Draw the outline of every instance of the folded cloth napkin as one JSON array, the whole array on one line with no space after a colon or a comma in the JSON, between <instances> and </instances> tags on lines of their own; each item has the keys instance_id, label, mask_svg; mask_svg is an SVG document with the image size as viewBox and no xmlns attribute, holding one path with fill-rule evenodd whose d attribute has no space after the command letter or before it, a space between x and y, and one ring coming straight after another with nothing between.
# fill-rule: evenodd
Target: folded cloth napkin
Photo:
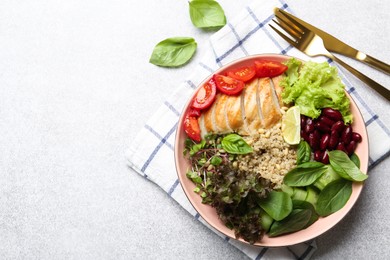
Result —
<instances>
[{"instance_id":1,"label":"folded cloth napkin","mask_svg":"<svg viewBox=\"0 0 390 260\"><path fill-rule=\"evenodd\" d=\"M180 114L185 104L198 85L215 70L231 61L248 55L262 53L279 53L297 57L307 61L309 58L289 45L276 34L272 30L268 25L273 17L273 7L279 7L294 14L289 5L281 0L273 0L261 1L257 0L245 8L229 23L211 37L209 51L194 69L194 73L183 82L148 121L135 139L131 141L131 145L127 152L128 164L137 172L158 185L197 219L206 225L208 225L192 207L179 184L174 163L174 144L175 132ZM360 109L366 123L369 135L370 145L370 153L369 166L373 167L390 153L390 125L382 122L379 114L367 105L362 97L368 94L366 88L360 83L352 85L341 69L340 74L350 94ZM309 259L316 248L315 241L310 241L296 245L282 248L269 248L252 246L224 237L227 241L241 250L252 259L287 258ZM209 227L219 235L223 237L219 232ZM322 58L316 59L317 61L326 60ZM385 102L382 106L389 106Z\"/></svg>"}]
</instances>

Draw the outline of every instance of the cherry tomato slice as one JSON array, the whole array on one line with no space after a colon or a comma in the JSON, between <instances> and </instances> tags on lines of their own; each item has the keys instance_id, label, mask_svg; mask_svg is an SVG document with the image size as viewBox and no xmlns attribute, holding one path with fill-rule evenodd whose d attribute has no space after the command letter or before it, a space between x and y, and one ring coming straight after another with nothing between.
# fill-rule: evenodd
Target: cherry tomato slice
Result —
<instances>
[{"instance_id":1,"label":"cherry tomato slice","mask_svg":"<svg viewBox=\"0 0 390 260\"><path fill-rule=\"evenodd\" d=\"M201 111L197 109L190 107L188 112L189 116L198 117L196 118L200 117L201 113Z\"/></svg>"},{"instance_id":2,"label":"cherry tomato slice","mask_svg":"<svg viewBox=\"0 0 390 260\"><path fill-rule=\"evenodd\" d=\"M225 94L230 95L234 95L240 93L244 87L244 82L240 80L239 80L226 76L215 74L213 77L216 83L216 85L219 91Z\"/></svg>"},{"instance_id":3,"label":"cherry tomato slice","mask_svg":"<svg viewBox=\"0 0 390 260\"><path fill-rule=\"evenodd\" d=\"M243 67L231 70L227 72L227 76L231 77L232 78L246 82L250 81L256 74L256 72L253 66L247 66Z\"/></svg>"},{"instance_id":4,"label":"cherry tomato slice","mask_svg":"<svg viewBox=\"0 0 390 260\"><path fill-rule=\"evenodd\" d=\"M255 61L255 65L256 73L257 77L261 78L266 77L275 77L279 75L280 75L286 71L288 67L285 65L279 62L262 60L260 61Z\"/></svg>"},{"instance_id":5,"label":"cherry tomato slice","mask_svg":"<svg viewBox=\"0 0 390 260\"><path fill-rule=\"evenodd\" d=\"M211 79L211 80L204 84L198 91L193 100L191 107L196 109L199 110L203 110L209 107L213 102L215 98L216 94L216 85L213 79Z\"/></svg>"},{"instance_id":6,"label":"cherry tomato slice","mask_svg":"<svg viewBox=\"0 0 390 260\"><path fill-rule=\"evenodd\" d=\"M191 116L187 113L185 117L184 116L184 120L183 124L185 133L187 134L189 138L197 142L200 142L201 140L200 129L198 121L196 117L192 116Z\"/></svg>"}]
</instances>

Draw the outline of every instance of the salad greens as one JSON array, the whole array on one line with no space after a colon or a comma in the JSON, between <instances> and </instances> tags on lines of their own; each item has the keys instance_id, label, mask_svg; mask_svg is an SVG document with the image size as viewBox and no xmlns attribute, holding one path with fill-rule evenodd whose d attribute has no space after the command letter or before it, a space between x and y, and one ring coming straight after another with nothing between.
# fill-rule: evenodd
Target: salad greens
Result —
<instances>
[{"instance_id":1,"label":"salad greens","mask_svg":"<svg viewBox=\"0 0 390 260\"><path fill-rule=\"evenodd\" d=\"M316 209L317 213L321 216L326 216L331 214L337 211L343 207L347 202L349 198L352 193L352 182L343 179L339 179L332 182L327 185L321 192L318 197L316 205Z\"/></svg>"},{"instance_id":2,"label":"salad greens","mask_svg":"<svg viewBox=\"0 0 390 260\"><path fill-rule=\"evenodd\" d=\"M309 143L303 140L302 139L298 145L297 152L297 165L310 161L311 155L311 149Z\"/></svg>"},{"instance_id":3,"label":"salad greens","mask_svg":"<svg viewBox=\"0 0 390 260\"><path fill-rule=\"evenodd\" d=\"M294 209L307 209L311 211L311 217L310 219L304 228L308 227L309 226L319 219L319 216L315 210L315 209L312 202L307 201L303 200L293 200L293 205Z\"/></svg>"},{"instance_id":4,"label":"salad greens","mask_svg":"<svg viewBox=\"0 0 390 260\"><path fill-rule=\"evenodd\" d=\"M292 209L292 202L291 198L287 193L275 191L271 191L268 195L267 198L261 199L258 202L259 205L272 219L277 220L281 220L288 216L291 213Z\"/></svg>"},{"instance_id":5,"label":"salad greens","mask_svg":"<svg viewBox=\"0 0 390 260\"><path fill-rule=\"evenodd\" d=\"M280 221L275 221L272 225L270 229L269 236L272 237L278 236L284 234L293 232L298 231L306 227L311 219L312 213L313 212L309 209L294 209L286 218Z\"/></svg>"},{"instance_id":6,"label":"salad greens","mask_svg":"<svg viewBox=\"0 0 390 260\"><path fill-rule=\"evenodd\" d=\"M360 168L360 160L358 156L357 157L356 153L353 153L350 157L351 161L359 168Z\"/></svg>"},{"instance_id":7,"label":"salad greens","mask_svg":"<svg viewBox=\"0 0 390 260\"><path fill-rule=\"evenodd\" d=\"M281 82L281 86L285 88L282 93L283 102L288 103L286 104L294 103L300 107L301 114L308 116L312 118L316 118L320 115L322 107L323 108L329 107L340 111L346 124L351 123L353 119L350 110L350 101L345 93L343 84L338 76L337 69L331 66L326 62L320 63L310 61L306 62L302 65L301 62L294 58L287 60L288 69L286 72L286 76Z\"/></svg>"},{"instance_id":8,"label":"salad greens","mask_svg":"<svg viewBox=\"0 0 390 260\"><path fill-rule=\"evenodd\" d=\"M326 170L320 178L315 181L313 185L317 188L317 189L322 190L324 189L326 185L335 180L337 180L341 178L331 166L332 165L326 165Z\"/></svg>"},{"instance_id":9,"label":"salad greens","mask_svg":"<svg viewBox=\"0 0 390 260\"><path fill-rule=\"evenodd\" d=\"M257 202L268 195L273 188L270 181L262 178L255 174L239 170L237 166L237 150L242 154L251 152L252 150L244 147L250 147L241 137L233 135L207 135L199 144L189 139L186 140L184 153L188 156L192 169L188 170L187 176L196 186L194 190L202 197L202 202L215 208L220 219L224 222L227 227L234 230L236 237L240 237L252 244L258 241L266 233L262 223L267 217L262 213L263 211ZM232 153L228 152L232 146ZM229 145L222 145L227 142ZM267 223L272 223L272 219Z\"/></svg>"},{"instance_id":10,"label":"salad greens","mask_svg":"<svg viewBox=\"0 0 390 260\"><path fill-rule=\"evenodd\" d=\"M360 171L360 170L356 165L348 156L348 155L343 152L338 150L336 150L328 152L329 156L330 163L333 169L343 178L352 181L363 181L368 178L368 176Z\"/></svg>"},{"instance_id":11,"label":"salad greens","mask_svg":"<svg viewBox=\"0 0 390 260\"><path fill-rule=\"evenodd\" d=\"M307 186L314 183L326 170L326 168L324 164L319 162L307 162L299 165L287 173L284 177L284 183L287 185L292 187L297 186Z\"/></svg>"},{"instance_id":12,"label":"salad greens","mask_svg":"<svg viewBox=\"0 0 390 260\"><path fill-rule=\"evenodd\" d=\"M240 135L230 134L228 135L208 135L199 143L187 139L185 144L186 148L184 152L189 158L193 168L187 172L187 176L196 186L194 191L200 195L203 203L208 204L216 208L217 213L226 226L234 230L236 237L240 237L252 244L259 240L266 232L271 237L277 236L297 231L306 228L318 220L319 216L325 217L344 207L352 193L352 181L364 181L368 177L358 169L354 162L360 161L356 154L351 159L342 151L329 151L330 164L326 165L319 162L311 161L307 154L311 151L302 140L298 147L298 157L303 158L301 163L287 173L284 178L284 183L280 190L275 190L269 181L253 173L239 170L237 166L238 155L252 152L249 146Z\"/></svg>"}]
</instances>

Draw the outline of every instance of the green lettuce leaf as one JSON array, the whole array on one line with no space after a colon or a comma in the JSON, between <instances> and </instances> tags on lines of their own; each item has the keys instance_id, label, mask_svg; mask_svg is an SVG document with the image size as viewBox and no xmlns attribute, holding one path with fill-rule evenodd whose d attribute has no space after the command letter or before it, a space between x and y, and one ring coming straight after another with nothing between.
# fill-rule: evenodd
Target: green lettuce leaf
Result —
<instances>
[{"instance_id":1,"label":"green lettuce leaf","mask_svg":"<svg viewBox=\"0 0 390 260\"><path fill-rule=\"evenodd\" d=\"M344 90L345 86L341 81L338 75L337 68L331 66L326 62L320 63L309 61L302 65L300 61L293 58L286 62L288 69L286 72L286 77L282 80L281 85L284 89L282 93L283 102L288 104L293 102L300 107L301 114L303 114L312 118L317 118L320 114L322 108L329 107L340 111L343 117L345 123L351 123L353 119L350 110L350 102Z\"/></svg>"}]
</instances>

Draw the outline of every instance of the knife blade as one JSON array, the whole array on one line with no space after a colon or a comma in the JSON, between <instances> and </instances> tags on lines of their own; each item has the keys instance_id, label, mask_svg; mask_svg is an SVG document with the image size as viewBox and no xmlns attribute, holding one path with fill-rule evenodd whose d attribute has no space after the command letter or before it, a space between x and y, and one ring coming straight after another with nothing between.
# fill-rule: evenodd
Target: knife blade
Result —
<instances>
[{"instance_id":1,"label":"knife blade","mask_svg":"<svg viewBox=\"0 0 390 260\"><path fill-rule=\"evenodd\" d=\"M291 19L296 21L296 22L301 24L320 36L323 40L325 47L328 51L337 53L354 59L367 64L386 73L386 74L390 74L390 65L387 64L369 55L362 52L343 42L335 37L312 25L283 10L279 8L275 8L274 11L275 15L278 12Z\"/></svg>"}]
</instances>

